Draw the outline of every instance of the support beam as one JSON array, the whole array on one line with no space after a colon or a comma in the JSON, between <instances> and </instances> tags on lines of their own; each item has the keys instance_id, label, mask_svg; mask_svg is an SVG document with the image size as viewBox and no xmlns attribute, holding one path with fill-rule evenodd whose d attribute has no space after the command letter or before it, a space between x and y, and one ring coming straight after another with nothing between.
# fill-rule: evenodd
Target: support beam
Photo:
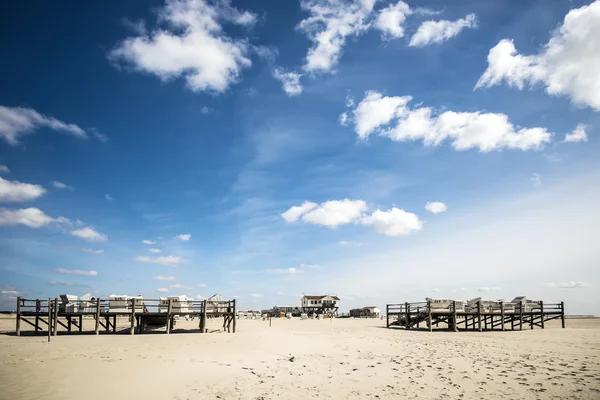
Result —
<instances>
[{"instance_id":1,"label":"support beam","mask_svg":"<svg viewBox=\"0 0 600 400\"><path fill-rule=\"evenodd\" d=\"M432 332L433 327L432 322L431 302L432 301L429 301L427 302L428 316L428 327L430 332Z\"/></svg>"},{"instance_id":2,"label":"support beam","mask_svg":"<svg viewBox=\"0 0 600 400\"><path fill-rule=\"evenodd\" d=\"M130 335L134 335L135 333L135 320L136 320L135 316L136 306L135 302L135 298L132 298L131 301L131 318L130 331Z\"/></svg>"},{"instance_id":3,"label":"support beam","mask_svg":"<svg viewBox=\"0 0 600 400\"><path fill-rule=\"evenodd\" d=\"M202 333L206 333L207 327L206 329L207 321L207 300L205 300L204 299L202 308L203 307L201 324L201 331Z\"/></svg>"},{"instance_id":4,"label":"support beam","mask_svg":"<svg viewBox=\"0 0 600 400\"><path fill-rule=\"evenodd\" d=\"M81 313L79 316L79 324L78 328L80 333L82 332L83 324L83 316Z\"/></svg>"},{"instance_id":5,"label":"support beam","mask_svg":"<svg viewBox=\"0 0 600 400\"><path fill-rule=\"evenodd\" d=\"M501 330L504 331L505 331L505 317L504 302L502 302L500 303L501 319Z\"/></svg>"},{"instance_id":6,"label":"support beam","mask_svg":"<svg viewBox=\"0 0 600 400\"><path fill-rule=\"evenodd\" d=\"M53 336L55 336L57 335L58 325L58 311L59 309L58 298L55 298L54 301L54 310L53 329Z\"/></svg>"},{"instance_id":7,"label":"support beam","mask_svg":"<svg viewBox=\"0 0 600 400\"><path fill-rule=\"evenodd\" d=\"M16 336L20 336L21 334L21 297L17 297L17 305L16 312L17 310L16 321ZM564 326L564 317L563 319L563 328Z\"/></svg>"},{"instance_id":8,"label":"support beam","mask_svg":"<svg viewBox=\"0 0 600 400\"><path fill-rule=\"evenodd\" d=\"M96 305L95 324L95 334L98 335L99 335L100 322L100 309L101 311L100 304L100 298L97 298L96 301Z\"/></svg>"},{"instance_id":9,"label":"support beam","mask_svg":"<svg viewBox=\"0 0 600 400\"><path fill-rule=\"evenodd\" d=\"M543 301L540 301L540 320L541 328L544 329L544 306Z\"/></svg>"},{"instance_id":10,"label":"support beam","mask_svg":"<svg viewBox=\"0 0 600 400\"><path fill-rule=\"evenodd\" d=\"M236 331L237 310L236 305L236 299L234 299L233 302L233 333L237 332ZM270 325L271 323L271 315L269 319L270 321Z\"/></svg>"},{"instance_id":11,"label":"support beam","mask_svg":"<svg viewBox=\"0 0 600 400\"><path fill-rule=\"evenodd\" d=\"M408 302L405 302L405 309L404 307L405 315L405 329L410 329L410 306Z\"/></svg>"},{"instance_id":12,"label":"support beam","mask_svg":"<svg viewBox=\"0 0 600 400\"><path fill-rule=\"evenodd\" d=\"M389 328L390 327L389 318L389 305L386 304L386 328Z\"/></svg>"},{"instance_id":13,"label":"support beam","mask_svg":"<svg viewBox=\"0 0 600 400\"><path fill-rule=\"evenodd\" d=\"M478 324L478 328L479 332L482 332L481 315L481 301L478 301L477 304L477 310Z\"/></svg>"},{"instance_id":14,"label":"support beam","mask_svg":"<svg viewBox=\"0 0 600 400\"><path fill-rule=\"evenodd\" d=\"M168 334L170 334L172 321L172 311L173 299L168 299L167 317L166 332Z\"/></svg>"},{"instance_id":15,"label":"support beam","mask_svg":"<svg viewBox=\"0 0 600 400\"><path fill-rule=\"evenodd\" d=\"M523 302L520 302L519 305L519 330L522 331L523 323Z\"/></svg>"},{"instance_id":16,"label":"support beam","mask_svg":"<svg viewBox=\"0 0 600 400\"><path fill-rule=\"evenodd\" d=\"M47 324L48 326L48 342L52 341L51 340L52 330L52 320L51 322L52 316L52 311L51 300L52 299L48 298L47 305L48 316L48 320Z\"/></svg>"},{"instance_id":17,"label":"support beam","mask_svg":"<svg viewBox=\"0 0 600 400\"><path fill-rule=\"evenodd\" d=\"M453 330L454 332L458 332L458 323L457 316L456 301L453 301L452 308L453 306Z\"/></svg>"},{"instance_id":18,"label":"support beam","mask_svg":"<svg viewBox=\"0 0 600 400\"><path fill-rule=\"evenodd\" d=\"M564 330L565 326L565 316L564 303L562 300L560 304L561 308L561 319L562 327Z\"/></svg>"}]
</instances>

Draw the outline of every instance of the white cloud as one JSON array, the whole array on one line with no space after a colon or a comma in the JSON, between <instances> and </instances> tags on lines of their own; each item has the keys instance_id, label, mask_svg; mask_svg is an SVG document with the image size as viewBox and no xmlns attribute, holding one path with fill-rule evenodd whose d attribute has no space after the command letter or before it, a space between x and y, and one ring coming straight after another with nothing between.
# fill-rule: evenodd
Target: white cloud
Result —
<instances>
[{"instance_id":1,"label":"white cloud","mask_svg":"<svg viewBox=\"0 0 600 400\"><path fill-rule=\"evenodd\" d=\"M441 202L427 202L425 206L426 210L435 214L443 212L447 210L447 207L445 203Z\"/></svg>"},{"instance_id":2,"label":"white cloud","mask_svg":"<svg viewBox=\"0 0 600 400\"><path fill-rule=\"evenodd\" d=\"M270 269L266 271L267 273L278 274L291 274L289 275L301 274L305 272L297 269L292 267L293 268L279 269Z\"/></svg>"},{"instance_id":3,"label":"white cloud","mask_svg":"<svg viewBox=\"0 0 600 400\"><path fill-rule=\"evenodd\" d=\"M546 284L547 287L563 289L579 289L584 288L589 286L589 284L585 282L575 281L570 281L568 282L550 283Z\"/></svg>"},{"instance_id":4,"label":"white cloud","mask_svg":"<svg viewBox=\"0 0 600 400\"><path fill-rule=\"evenodd\" d=\"M98 276L98 272L94 270L80 270L76 269L72 270L63 268L59 268L54 270L56 272L62 274L72 275L93 276Z\"/></svg>"},{"instance_id":5,"label":"white cloud","mask_svg":"<svg viewBox=\"0 0 600 400\"><path fill-rule=\"evenodd\" d=\"M300 217L309 211L317 207L318 204L309 201L305 201L299 206L294 206L282 214L280 215L288 222L293 222L297 221Z\"/></svg>"},{"instance_id":6,"label":"white cloud","mask_svg":"<svg viewBox=\"0 0 600 400\"><path fill-rule=\"evenodd\" d=\"M138 256L134 258L135 261L149 263L155 263L170 266L174 266L183 263L188 261L178 256L168 256L154 257L142 256Z\"/></svg>"},{"instance_id":7,"label":"white cloud","mask_svg":"<svg viewBox=\"0 0 600 400\"><path fill-rule=\"evenodd\" d=\"M291 72L286 72L281 68L275 68L273 71L273 76L282 83L283 89L288 96L293 96L301 94L303 89L299 79L303 76L299 73Z\"/></svg>"},{"instance_id":8,"label":"white cloud","mask_svg":"<svg viewBox=\"0 0 600 400\"><path fill-rule=\"evenodd\" d=\"M47 283L54 286L76 287L89 287L88 285L75 283L73 282L68 282L52 280Z\"/></svg>"},{"instance_id":9,"label":"white cloud","mask_svg":"<svg viewBox=\"0 0 600 400\"><path fill-rule=\"evenodd\" d=\"M0 202L18 202L36 199L44 194L46 191L42 186L38 185L5 180L0 177Z\"/></svg>"},{"instance_id":10,"label":"white cloud","mask_svg":"<svg viewBox=\"0 0 600 400\"><path fill-rule=\"evenodd\" d=\"M175 236L175 238L177 238L183 241L188 241L190 240L192 235L190 234L180 234Z\"/></svg>"},{"instance_id":11,"label":"white cloud","mask_svg":"<svg viewBox=\"0 0 600 400\"><path fill-rule=\"evenodd\" d=\"M366 202L362 200L355 200L345 199L343 200L332 200L322 203L316 208L303 215L302 220L308 223L325 226L330 228L334 228L340 225L347 224L352 222L359 218L362 213L367 210Z\"/></svg>"},{"instance_id":12,"label":"white cloud","mask_svg":"<svg viewBox=\"0 0 600 400\"><path fill-rule=\"evenodd\" d=\"M476 28L478 24L476 14L468 14L465 18L454 21L441 20L439 21L426 21L422 23L415 34L411 38L409 46L420 47L435 43L441 43L459 34L464 28Z\"/></svg>"},{"instance_id":13,"label":"white cloud","mask_svg":"<svg viewBox=\"0 0 600 400\"><path fill-rule=\"evenodd\" d=\"M54 188L59 189L67 189L71 191L75 189L71 186L61 182L57 181L51 181L51 184Z\"/></svg>"},{"instance_id":14,"label":"white cloud","mask_svg":"<svg viewBox=\"0 0 600 400\"><path fill-rule=\"evenodd\" d=\"M104 198L106 199L104 200L110 201L114 201L114 198L112 197L107 193L108 194L105 194Z\"/></svg>"},{"instance_id":15,"label":"white cloud","mask_svg":"<svg viewBox=\"0 0 600 400\"><path fill-rule=\"evenodd\" d=\"M251 294L251 297L256 298L260 298L265 297L261 294L258 294L255 293Z\"/></svg>"},{"instance_id":16,"label":"white cloud","mask_svg":"<svg viewBox=\"0 0 600 400\"><path fill-rule=\"evenodd\" d=\"M587 136L586 129L588 128L586 125L582 124L578 124L574 130L570 133L565 135L563 142L566 143L586 142L587 140Z\"/></svg>"},{"instance_id":17,"label":"white cloud","mask_svg":"<svg viewBox=\"0 0 600 400\"><path fill-rule=\"evenodd\" d=\"M304 268L316 269L320 268L320 266L316 264L301 264L300 266Z\"/></svg>"},{"instance_id":18,"label":"white cloud","mask_svg":"<svg viewBox=\"0 0 600 400\"><path fill-rule=\"evenodd\" d=\"M148 240L142 240L142 243L147 245L151 245L156 244L156 242Z\"/></svg>"},{"instance_id":19,"label":"white cloud","mask_svg":"<svg viewBox=\"0 0 600 400\"><path fill-rule=\"evenodd\" d=\"M89 242L102 242L108 240L107 236L97 231L91 227L86 227L72 231L69 233L73 236L81 238Z\"/></svg>"},{"instance_id":20,"label":"white cloud","mask_svg":"<svg viewBox=\"0 0 600 400\"><path fill-rule=\"evenodd\" d=\"M7 143L14 146L18 144L22 136L33 132L40 128L48 128L57 131L65 132L79 138L87 138L85 131L76 125L63 122L54 118L45 116L30 108L10 107L0 106L0 138L4 139Z\"/></svg>"},{"instance_id":21,"label":"white cloud","mask_svg":"<svg viewBox=\"0 0 600 400\"><path fill-rule=\"evenodd\" d=\"M83 251L93 254L100 254L104 252L104 250L102 249L96 249L84 248Z\"/></svg>"},{"instance_id":22,"label":"white cloud","mask_svg":"<svg viewBox=\"0 0 600 400\"><path fill-rule=\"evenodd\" d=\"M0 226L12 226L20 224L33 228L38 228L56 221L54 218L50 217L37 208L17 209L12 209L0 208Z\"/></svg>"},{"instance_id":23,"label":"white cloud","mask_svg":"<svg viewBox=\"0 0 600 400\"><path fill-rule=\"evenodd\" d=\"M380 11L374 23L374 27L382 32L384 38L400 38L404 36L404 27L402 26L405 21L406 17L412 13L409 5L402 1L399 1L398 3L390 5Z\"/></svg>"},{"instance_id":24,"label":"white cloud","mask_svg":"<svg viewBox=\"0 0 600 400\"><path fill-rule=\"evenodd\" d=\"M510 86L522 90L526 84L533 86L539 83L544 86L547 94L568 96L574 103L588 106L600 112L600 42L597 38L600 37L600 1L596 1L586 6L571 10L565 17L562 25L552 32L551 38L538 54L530 55L519 55L512 40L504 39L491 49L488 55L488 66L474 88L491 87L504 81Z\"/></svg>"},{"instance_id":25,"label":"white cloud","mask_svg":"<svg viewBox=\"0 0 600 400\"><path fill-rule=\"evenodd\" d=\"M359 221L362 224L372 227L376 232L390 236L406 235L422 229L423 224L416 215L394 207L390 210L386 211L376 210L369 216L362 217Z\"/></svg>"},{"instance_id":26,"label":"white cloud","mask_svg":"<svg viewBox=\"0 0 600 400\"><path fill-rule=\"evenodd\" d=\"M306 34L313 44L307 54L304 69L309 72L327 72L333 70L337 64L341 55L343 47L348 37L359 35L369 29L368 19L372 12L375 0L353 0L349 2L344 2L337 0L301 0L301 8L310 13L309 17L303 20L297 25L297 29Z\"/></svg>"},{"instance_id":27,"label":"white cloud","mask_svg":"<svg viewBox=\"0 0 600 400\"><path fill-rule=\"evenodd\" d=\"M480 292L501 291L500 290L500 288L496 287L479 287L477 290Z\"/></svg>"},{"instance_id":28,"label":"white cloud","mask_svg":"<svg viewBox=\"0 0 600 400\"><path fill-rule=\"evenodd\" d=\"M5 165L0 165L0 173L10 173L10 169Z\"/></svg>"},{"instance_id":29,"label":"white cloud","mask_svg":"<svg viewBox=\"0 0 600 400\"><path fill-rule=\"evenodd\" d=\"M530 180L534 186L538 187L542 185L542 182L541 177L539 174L535 173L533 173L531 178L530 179Z\"/></svg>"},{"instance_id":30,"label":"white cloud","mask_svg":"<svg viewBox=\"0 0 600 400\"><path fill-rule=\"evenodd\" d=\"M158 22L165 23L163 27L155 29L149 34L143 33L136 37L127 38L108 55L111 61L122 61L140 71L157 75L162 81L181 77L185 78L188 87L193 91L202 91L223 92L238 79L242 69L252 65L248 55L250 47L246 40L235 40L224 33L221 22L226 22L242 26L251 26L256 22L257 16L247 11L243 12L230 6L229 0L210 4L205 0L167 0L165 6L158 10Z\"/></svg>"},{"instance_id":31,"label":"white cloud","mask_svg":"<svg viewBox=\"0 0 600 400\"><path fill-rule=\"evenodd\" d=\"M213 110L207 106L203 106L200 110L201 113L203 114L207 114L211 112Z\"/></svg>"},{"instance_id":32,"label":"white cloud","mask_svg":"<svg viewBox=\"0 0 600 400\"><path fill-rule=\"evenodd\" d=\"M175 277L171 276L167 276L159 275L154 277L155 280L168 281L176 280L175 279Z\"/></svg>"},{"instance_id":33,"label":"white cloud","mask_svg":"<svg viewBox=\"0 0 600 400\"><path fill-rule=\"evenodd\" d=\"M159 249L151 248L150 247L149 252L154 253L159 253L162 251Z\"/></svg>"},{"instance_id":34,"label":"white cloud","mask_svg":"<svg viewBox=\"0 0 600 400\"><path fill-rule=\"evenodd\" d=\"M545 143L550 141L552 135L544 128L521 128L517 130L505 114L473 112L459 112L447 111L440 113L429 107L419 107L412 109L407 106L412 97L385 96L375 91L368 91L362 101L352 112L357 135L362 139L367 139L370 134L375 133L386 136L395 141L422 140L425 145L432 146L437 146L447 139L451 141L451 145L457 150L466 150L477 147L481 152L504 149L537 150ZM389 125L395 120L395 127Z\"/></svg>"},{"instance_id":35,"label":"white cloud","mask_svg":"<svg viewBox=\"0 0 600 400\"><path fill-rule=\"evenodd\" d=\"M160 293L166 293L170 291L166 288L158 288L156 291Z\"/></svg>"},{"instance_id":36,"label":"white cloud","mask_svg":"<svg viewBox=\"0 0 600 400\"><path fill-rule=\"evenodd\" d=\"M340 241L337 243L343 246L361 246L365 243L353 241Z\"/></svg>"}]
</instances>

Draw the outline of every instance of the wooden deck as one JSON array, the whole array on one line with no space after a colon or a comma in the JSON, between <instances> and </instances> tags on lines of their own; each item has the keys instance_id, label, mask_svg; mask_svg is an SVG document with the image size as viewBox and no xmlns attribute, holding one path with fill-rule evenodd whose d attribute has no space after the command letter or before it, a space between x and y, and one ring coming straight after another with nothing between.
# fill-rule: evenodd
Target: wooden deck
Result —
<instances>
[{"instance_id":1,"label":"wooden deck","mask_svg":"<svg viewBox=\"0 0 600 400\"><path fill-rule=\"evenodd\" d=\"M432 307L431 301L386 305L386 326L390 328L421 329L421 325L430 331L441 324L449 330L456 331L486 331L497 330L504 331L508 329L513 330L522 330L524 326L534 329L534 327L544 328L545 322L556 319L561 319L562 327L565 328L564 302L556 303L546 303L539 301L525 304L519 303L509 306L504 302L498 302L490 309L483 308L481 302L477 302L474 306L462 308L456 306L456 302L451 303L447 309Z\"/></svg>"},{"instance_id":2,"label":"wooden deck","mask_svg":"<svg viewBox=\"0 0 600 400\"><path fill-rule=\"evenodd\" d=\"M176 317L198 318L200 332L206 333L206 318L223 317L223 331L236 333L236 300L216 301L190 301L181 307L174 307L174 302L171 298L166 305L161 303L160 299L133 299L127 300L127 305L118 309L111 308L110 300L97 298L92 301L73 301L64 306L58 298L45 300L35 299L26 299L18 297L17 301L16 324L16 335L20 337L24 327L31 327L35 334L46 333L48 337L57 335L60 327L64 328L60 333L68 333L83 332L83 317L94 318L94 332L97 336L100 332L111 333L117 333L117 319L121 317L127 318L130 324L129 329L129 334L142 333L149 327L164 327L166 335L172 332Z\"/></svg>"}]
</instances>

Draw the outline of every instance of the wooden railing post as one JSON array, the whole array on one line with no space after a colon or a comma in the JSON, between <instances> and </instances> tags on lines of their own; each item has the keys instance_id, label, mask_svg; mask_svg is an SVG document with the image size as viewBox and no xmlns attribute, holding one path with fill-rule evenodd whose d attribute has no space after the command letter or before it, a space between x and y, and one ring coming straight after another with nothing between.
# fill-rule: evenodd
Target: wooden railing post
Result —
<instances>
[{"instance_id":1,"label":"wooden railing post","mask_svg":"<svg viewBox=\"0 0 600 400\"><path fill-rule=\"evenodd\" d=\"M39 334L38 333L39 327L39 314L41 310L41 305L40 300L36 300L36 308L35 327L35 335Z\"/></svg>"},{"instance_id":2,"label":"wooden railing post","mask_svg":"<svg viewBox=\"0 0 600 400\"><path fill-rule=\"evenodd\" d=\"M52 341L51 340L52 330L52 320L51 322L52 316L52 309L51 300L52 299L48 298L47 303L47 314L48 338L48 342Z\"/></svg>"},{"instance_id":3,"label":"wooden railing post","mask_svg":"<svg viewBox=\"0 0 600 400\"><path fill-rule=\"evenodd\" d=\"M458 332L457 317L456 301L454 300L452 304L453 310L453 330L454 332Z\"/></svg>"},{"instance_id":4,"label":"wooden railing post","mask_svg":"<svg viewBox=\"0 0 600 400\"><path fill-rule=\"evenodd\" d=\"M410 306L408 302L405 302L405 329L410 329Z\"/></svg>"},{"instance_id":5,"label":"wooden railing post","mask_svg":"<svg viewBox=\"0 0 600 400\"><path fill-rule=\"evenodd\" d=\"M564 305L564 301L561 301L560 305L561 307L561 319L562 327L564 330L565 326L565 314Z\"/></svg>"},{"instance_id":6,"label":"wooden railing post","mask_svg":"<svg viewBox=\"0 0 600 400\"><path fill-rule=\"evenodd\" d=\"M519 330L522 331L523 323L523 302L520 302L519 309Z\"/></svg>"},{"instance_id":7,"label":"wooden railing post","mask_svg":"<svg viewBox=\"0 0 600 400\"><path fill-rule=\"evenodd\" d=\"M478 324L478 328L479 332L482 332L481 314L481 301L477 301L477 310Z\"/></svg>"},{"instance_id":8,"label":"wooden railing post","mask_svg":"<svg viewBox=\"0 0 600 400\"><path fill-rule=\"evenodd\" d=\"M428 316L428 327L430 332L432 332L433 327L432 324L432 314L431 305L431 301L429 301L427 302Z\"/></svg>"},{"instance_id":9,"label":"wooden railing post","mask_svg":"<svg viewBox=\"0 0 600 400\"><path fill-rule=\"evenodd\" d=\"M236 307L236 299L234 299L233 302L233 333L237 332L236 331L237 310ZM269 326L271 326L271 316L269 313Z\"/></svg>"},{"instance_id":10,"label":"wooden railing post","mask_svg":"<svg viewBox=\"0 0 600 400\"><path fill-rule=\"evenodd\" d=\"M541 323L541 327L543 330L545 326L544 319L544 306L543 301L540 301L540 305Z\"/></svg>"},{"instance_id":11,"label":"wooden railing post","mask_svg":"<svg viewBox=\"0 0 600 400\"><path fill-rule=\"evenodd\" d=\"M132 298L131 301L131 308L132 306L131 315L131 320L130 331L130 335L134 335L135 333L135 307L135 298Z\"/></svg>"},{"instance_id":12,"label":"wooden railing post","mask_svg":"<svg viewBox=\"0 0 600 400\"><path fill-rule=\"evenodd\" d=\"M96 301L95 327L95 334L98 335L99 335L100 322L100 310L101 312L100 303L100 298L97 298Z\"/></svg>"},{"instance_id":13,"label":"wooden railing post","mask_svg":"<svg viewBox=\"0 0 600 400\"><path fill-rule=\"evenodd\" d=\"M504 303L503 300L500 304L501 318L501 330L504 331L505 331L504 321L505 315L504 307Z\"/></svg>"},{"instance_id":14,"label":"wooden railing post","mask_svg":"<svg viewBox=\"0 0 600 400\"><path fill-rule=\"evenodd\" d=\"M201 331L202 333L206 333L207 317L207 300L204 300L203 303L202 317L201 324Z\"/></svg>"},{"instance_id":15,"label":"wooden railing post","mask_svg":"<svg viewBox=\"0 0 600 400\"><path fill-rule=\"evenodd\" d=\"M167 320L166 334L170 334L171 328L172 313L172 309L173 299L169 298L171 299L168 299Z\"/></svg>"},{"instance_id":16,"label":"wooden railing post","mask_svg":"<svg viewBox=\"0 0 600 400\"><path fill-rule=\"evenodd\" d=\"M58 313L59 309L58 298L55 298L54 301L54 310L53 329L53 336L55 336L57 335L58 323Z\"/></svg>"},{"instance_id":17,"label":"wooden railing post","mask_svg":"<svg viewBox=\"0 0 600 400\"><path fill-rule=\"evenodd\" d=\"M16 336L20 336L21 332L20 326L21 320L21 297L17 297L16 319ZM564 317L563 320L564 321ZM564 326L564 322L563 323Z\"/></svg>"},{"instance_id":18,"label":"wooden railing post","mask_svg":"<svg viewBox=\"0 0 600 400\"><path fill-rule=\"evenodd\" d=\"M389 320L389 306L390 305L386 304L386 328L389 328L390 325Z\"/></svg>"}]
</instances>

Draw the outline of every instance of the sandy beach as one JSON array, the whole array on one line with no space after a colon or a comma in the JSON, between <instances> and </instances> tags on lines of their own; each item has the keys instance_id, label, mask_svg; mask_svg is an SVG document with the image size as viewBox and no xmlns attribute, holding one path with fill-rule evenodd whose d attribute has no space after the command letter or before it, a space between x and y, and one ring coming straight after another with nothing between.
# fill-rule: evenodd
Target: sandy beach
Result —
<instances>
[{"instance_id":1,"label":"sandy beach","mask_svg":"<svg viewBox=\"0 0 600 400\"><path fill-rule=\"evenodd\" d=\"M383 320L336 319L332 320L297 320L273 319L271 328L266 320L239 320L237 334L211 333L207 334L176 332L170 335L160 333L131 336L127 334L54 336L50 344L44 336L14 337L14 318L3 316L0 322L0 374L2 398L11 399L222 399L263 399L350 398L383 399L389 398L452 399L600 399L600 319L567 319L567 330L553 322L544 330L538 329L513 332L429 332L385 329ZM176 328L195 328L198 322L178 321ZM218 330L220 319L209 322L209 329Z\"/></svg>"}]
</instances>

